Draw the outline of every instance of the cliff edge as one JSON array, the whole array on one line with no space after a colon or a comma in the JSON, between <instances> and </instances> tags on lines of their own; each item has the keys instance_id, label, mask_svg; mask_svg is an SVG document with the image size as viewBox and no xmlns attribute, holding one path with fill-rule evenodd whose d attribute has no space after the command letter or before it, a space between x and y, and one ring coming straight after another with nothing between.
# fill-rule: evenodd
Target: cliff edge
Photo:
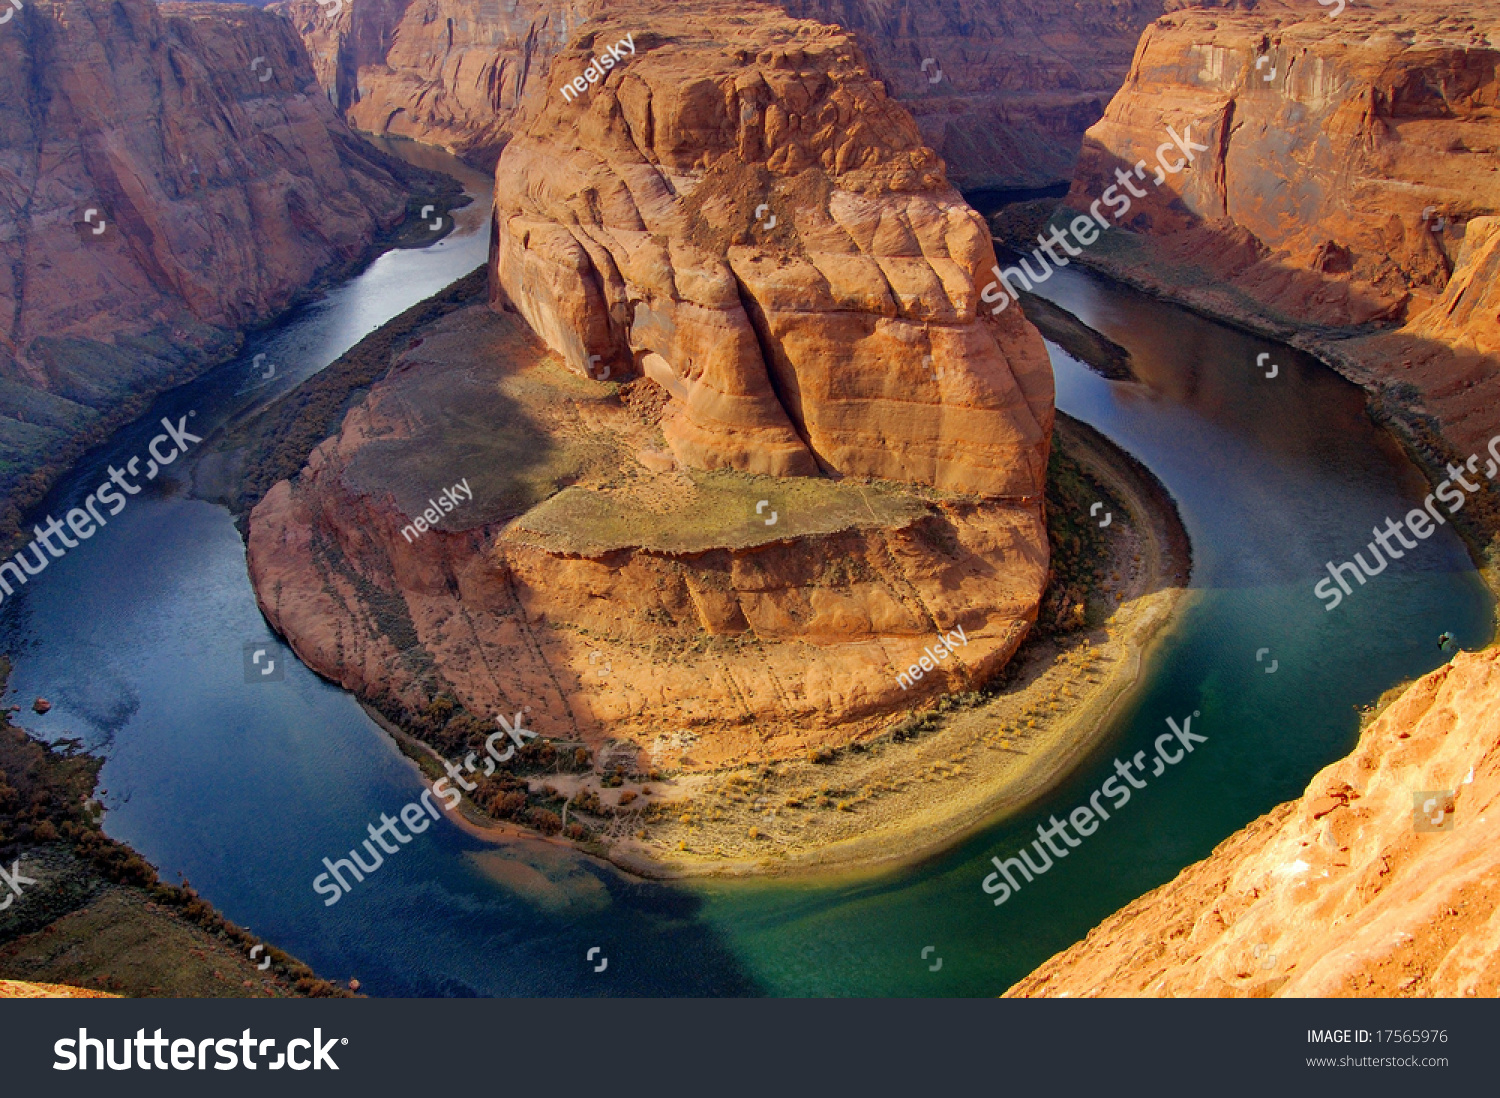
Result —
<instances>
[{"instance_id":1,"label":"cliff edge","mask_svg":"<svg viewBox=\"0 0 1500 1098\"><path fill-rule=\"evenodd\" d=\"M1013 997L1156 996L1466 996L1493 997L1500 993L1497 911L1500 901L1500 856L1488 818L1500 809L1500 648L1461 655L1416 682L1364 730L1352 755L1318 772L1301 798L1279 806L1221 843L1210 856L1102 922L1081 942L1052 958L1006 993Z\"/></svg>"}]
</instances>

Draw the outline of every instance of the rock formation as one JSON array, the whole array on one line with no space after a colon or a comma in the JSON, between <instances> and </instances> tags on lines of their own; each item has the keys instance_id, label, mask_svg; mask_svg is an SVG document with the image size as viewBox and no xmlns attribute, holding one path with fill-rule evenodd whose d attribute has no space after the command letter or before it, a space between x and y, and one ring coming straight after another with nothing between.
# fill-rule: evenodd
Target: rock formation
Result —
<instances>
[{"instance_id":1,"label":"rock formation","mask_svg":"<svg viewBox=\"0 0 1500 1098\"><path fill-rule=\"evenodd\" d=\"M34 497L49 462L69 459L142 406L141 400L234 348L239 330L283 310L321 276L360 260L379 230L400 221L406 208L405 189L381 156L355 140L317 89L300 41L285 20L250 9L203 4L157 5L146 0L36 0L0 29L0 210L0 422L3 426L4 494L13 506L23 483Z\"/></svg>"},{"instance_id":2,"label":"rock formation","mask_svg":"<svg viewBox=\"0 0 1500 1098\"><path fill-rule=\"evenodd\" d=\"M855 31L880 80L915 115L924 141L945 159L950 178L962 186L1042 186L1069 178L1085 131L1123 80L1141 30L1170 5L1158 0L1124 0L1101 7L1037 0L949 4L926 0L781 0L780 7L793 17L814 19ZM589 16L603 13L630 19L636 0L519 0L500 11L466 0L360 0L331 20L315 0L283 0L270 6L291 18L314 56L319 79L354 127L373 133L391 133L437 144L488 166L508 139L516 111L531 90L546 86L547 67ZM705 12L703 29L717 33L730 7Z\"/></svg>"},{"instance_id":3,"label":"rock formation","mask_svg":"<svg viewBox=\"0 0 1500 1098\"><path fill-rule=\"evenodd\" d=\"M1210 856L1104 921L1083 941L1054 957L1009 991L1010 996L1494 996L1500 992L1500 953L1495 946L1500 856L1488 818L1500 810L1500 648L1464 654L1413 684L1363 732L1354 753L1317 774L1301 798L1278 807L1221 843Z\"/></svg>"},{"instance_id":4,"label":"rock formation","mask_svg":"<svg viewBox=\"0 0 1500 1098\"><path fill-rule=\"evenodd\" d=\"M683 465L779 475L832 473L899 480L994 497L1037 498L1044 478L1052 401L1050 367L1033 330L1015 313L980 320L978 289L995 260L984 222L954 192L905 111L885 95L848 33L762 8L706 39L692 12L662 11L634 40L635 52L593 84L593 59L629 36L639 20L599 20L553 64L549 91L497 164L494 263L495 289L580 373L646 374L675 398L661 425L672 451Z\"/></svg>"},{"instance_id":5,"label":"rock formation","mask_svg":"<svg viewBox=\"0 0 1500 1098\"><path fill-rule=\"evenodd\" d=\"M528 728L633 755L642 765L699 767L771 758L866 736L925 697L979 683L1006 663L1033 622L1049 564L1042 495L1052 418L1051 373L1039 335L1018 314L978 316L976 283L994 261L982 221L956 196L905 111L883 95L848 33L757 8L709 41L691 8L664 4L629 22L594 22L553 64L547 92L498 162L491 309L477 306L426 329L295 481L276 484L251 514L248 559L262 609L310 666L351 688L415 712L444 693L481 718L531 705ZM414 538L411 523L446 485L466 477L475 497ZM581 94L570 81L624 39L636 48ZM951 632L953 656L929 650Z\"/></svg>"},{"instance_id":6,"label":"rock formation","mask_svg":"<svg viewBox=\"0 0 1500 1098\"><path fill-rule=\"evenodd\" d=\"M1338 15L1268 4L1237 12L1182 11L1162 18L1144 34L1126 83L1087 139L1068 204L1084 209L1116 181L1115 169L1147 162L1146 197L1136 200L1125 225L1143 237L1091 252L1115 273L1310 347L1371 387L1409 383L1462 455L1489 439L1500 382L1500 295L1495 288L1500 190L1500 80L1497 76L1496 4L1488 0L1459 12L1435 3L1350 7ZM1168 129L1191 136L1195 160L1159 187L1151 182L1160 146L1169 165L1181 158Z\"/></svg>"}]
</instances>

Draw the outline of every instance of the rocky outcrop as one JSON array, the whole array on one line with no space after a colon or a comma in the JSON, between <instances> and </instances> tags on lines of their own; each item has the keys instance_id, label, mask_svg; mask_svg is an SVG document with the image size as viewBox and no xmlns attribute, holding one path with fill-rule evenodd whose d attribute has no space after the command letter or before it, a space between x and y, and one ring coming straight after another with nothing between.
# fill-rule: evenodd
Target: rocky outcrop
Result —
<instances>
[{"instance_id":1,"label":"rocky outcrop","mask_svg":"<svg viewBox=\"0 0 1500 1098\"><path fill-rule=\"evenodd\" d=\"M1364 731L1353 754L1318 773L1300 799L1280 806L1221 843L1211 855L1103 922L1085 940L1051 959L1007 993L1012 996L1464 996L1493 997L1500 992L1500 952L1497 948L1500 855L1488 817L1500 812L1500 649L1464 654L1413 684Z\"/></svg>"},{"instance_id":2,"label":"rocky outcrop","mask_svg":"<svg viewBox=\"0 0 1500 1098\"><path fill-rule=\"evenodd\" d=\"M842 26L855 33L888 91L914 114L925 142L945 159L951 179L965 187L1024 187L1050 184L1069 178L1085 131L1122 83L1141 30L1171 5L1158 0L1121 0L1106 6L1064 4L1054 0L942 3L931 0L784 0L778 5L792 16ZM534 89L545 89L548 67L591 15L603 14L638 23L636 0L521 0L496 11L465 0L358 0L332 19L315 0L283 0L270 7L290 17L308 44L320 81L354 127L374 133L392 133L443 146L482 164L491 164L509 137L520 104ZM726 25L723 7L705 13L703 27L709 34Z\"/></svg>"},{"instance_id":3,"label":"rocky outcrop","mask_svg":"<svg viewBox=\"0 0 1500 1098\"><path fill-rule=\"evenodd\" d=\"M235 348L239 330L283 310L320 278L364 257L378 231L402 219L406 190L382 156L358 143L318 91L299 39L284 20L252 9L203 4L157 5L146 0L36 0L0 29L0 245L0 450L11 525L17 503L36 496L47 475L139 408L143 399Z\"/></svg>"},{"instance_id":4,"label":"rocky outcrop","mask_svg":"<svg viewBox=\"0 0 1500 1098\"><path fill-rule=\"evenodd\" d=\"M976 685L1005 665L1034 621L1049 565L1042 497L1053 417L1051 371L1041 339L1019 314L978 315L977 281L995 260L982 220L960 200L904 110L884 94L848 33L759 6L705 37L706 7L631 4L629 20L598 19L553 61L545 88L497 163L490 309L479 305L425 329L294 481L278 483L251 513L248 560L262 610L311 667L395 711L419 713L443 695L483 718L529 706L536 731L602 748L612 742L648 765L693 768L768 759L864 737L933 693ZM436 495L462 478L474 499L414 526Z\"/></svg>"},{"instance_id":5,"label":"rocky outcrop","mask_svg":"<svg viewBox=\"0 0 1500 1098\"><path fill-rule=\"evenodd\" d=\"M393 712L420 713L444 694L481 718L527 710L527 728L653 767L701 768L779 758L872 735L896 710L985 680L1008 661L1033 621L1049 563L1041 503L941 496L865 481L698 473L680 468L659 447L665 394L649 379L601 382L577 376L514 315L476 305L421 331L390 372L292 482L279 482L251 513L247 559L261 609L311 668ZM461 480L472 494L423 531L412 525L444 488ZM940 635L951 636L953 654L933 655Z\"/></svg>"},{"instance_id":6,"label":"rocky outcrop","mask_svg":"<svg viewBox=\"0 0 1500 1098\"><path fill-rule=\"evenodd\" d=\"M1051 371L1040 338L1015 310L996 319L976 309L995 256L983 221L955 193L903 107L887 97L849 33L754 7L707 39L704 13L673 4L654 10L646 30L640 12L598 20L552 64L547 92L497 163L493 278L498 304L519 309L538 333L582 375L652 378L673 398L660 424L672 453L683 466L785 476L827 473L876 477L985 496L1036 500L1042 491L1052 413ZM599 77L595 61L618 43L623 56Z\"/></svg>"},{"instance_id":7,"label":"rocky outcrop","mask_svg":"<svg viewBox=\"0 0 1500 1098\"><path fill-rule=\"evenodd\" d=\"M1459 13L1435 3L1349 8L1336 16L1273 5L1237 12L1186 11L1163 17L1143 35L1129 78L1087 140L1068 204L1084 210L1116 181L1115 171L1145 161L1144 197L1135 200L1124 225L1141 236L1092 250L1091 258L1122 276L1312 348L1370 387L1413 386L1408 409L1437 417L1449 442L1465 455L1493 434L1493 408L1500 391L1500 298L1494 288L1496 217L1500 212L1499 46L1492 30L1500 8L1491 0ZM1189 139L1194 162L1156 186L1158 148L1168 167L1182 159L1170 131Z\"/></svg>"}]
</instances>

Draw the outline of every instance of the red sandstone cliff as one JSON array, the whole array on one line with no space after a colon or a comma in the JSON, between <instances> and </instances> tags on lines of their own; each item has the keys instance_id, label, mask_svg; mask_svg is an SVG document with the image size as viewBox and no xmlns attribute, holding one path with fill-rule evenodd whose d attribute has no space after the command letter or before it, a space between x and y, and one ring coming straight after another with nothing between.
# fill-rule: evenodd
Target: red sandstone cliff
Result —
<instances>
[{"instance_id":1,"label":"red sandstone cliff","mask_svg":"<svg viewBox=\"0 0 1500 1098\"><path fill-rule=\"evenodd\" d=\"M994 259L982 221L956 195L904 109L886 97L848 33L757 7L711 39L686 5L654 4L625 21L595 23L553 64L548 89L498 162L492 279L497 310L475 307L426 330L295 481L278 484L251 514L248 559L262 610L311 666L351 688L417 709L445 691L482 717L532 705L531 726L546 734L626 747L651 765L711 766L775 757L867 735L922 698L982 681L1008 661L1035 618L1049 563L1042 494L1053 412L1050 369L1040 337L1017 313L978 316L976 283ZM476 498L415 540L406 528L434 494L463 476ZM629 36L636 50L570 102L560 91L593 58ZM912 683L898 679L949 631L958 649Z\"/></svg>"},{"instance_id":2,"label":"red sandstone cliff","mask_svg":"<svg viewBox=\"0 0 1500 1098\"><path fill-rule=\"evenodd\" d=\"M1280 806L1223 842L1210 856L1104 921L1083 941L1054 957L1008 992L1012 996L1495 996L1500 993L1500 953L1496 943L1500 895L1500 848L1494 840L1500 820L1500 648L1464 655L1415 683L1364 731L1353 754L1318 773L1301 799ZM1427 800L1432 791L1456 791L1456 796Z\"/></svg>"},{"instance_id":3,"label":"red sandstone cliff","mask_svg":"<svg viewBox=\"0 0 1500 1098\"><path fill-rule=\"evenodd\" d=\"M1155 0L1118 0L1107 5L1062 4L1057 0L939 3L934 0L784 0L778 5L794 16L842 26L854 33L889 92L914 114L925 142L945 160L950 178L964 186L1043 186L1069 177L1084 133L1123 81L1141 30L1173 4ZM629 18L635 0L522 0L496 12L463 0L358 0L334 20L313 0L285 0L270 7L290 17L314 54L318 78L355 128L412 137L488 164L511 134L514 114L528 93L545 84L548 67L591 14ZM702 10L702 29L709 34L728 33L739 8L725 4Z\"/></svg>"},{"instance_id":4,"label":"red sandstone cliff","mask_svg":"<svg viewBox=\"0 0 1500 1098\"><path fill-rule=\"evenodd\" d=\"M142 0L39 0L26 4L0 32L0 333L0 414L6 461L15 469L2 486L13 503L18 480L121 419L134 402L234 348L238 330L282 310L321 275L360 259L379 230L401 220L405 191L378 154L363 149L319 93L298 37L284 20L248 8L201 4L161 6Z\"/></svg>"},{"instance_id":5,"label":"red sandstone cliff","mask_svg":"<svg viewBox=\"0 0 1500 1098\"><path fill-rule=\"evenodd\" d=\"M915 117L924 140L945 160L949 177L963 187L1035 187L1070 178L1085 132L1124 80L1142 30L1174 3L1157 0L1115 0L1109 3L1062 3L1054 0L780 0L791 14L842 26L856 33L878 76Z\"/></svg>"},{"instance_id":6,"label":"red sandstone cliff","mask_svg":"<svg viewBox=\"0 0 1500 1098\"><path fill-rule=\"evenodd\" d=\"M364 132L404 137L439 146L489 167L509 136L512 117L527 93L545 80L549 64L597 4L597 0L523 0L501 7L464 0L360 0L347 3L337 15L314 0L282 0L267 7L288 17L306 42L319 81L352 126Z\"/></svg>"},{"instance_id":7,"label":"red sandstone cliff","mask_svg":"<svg viewBox=\"0 0 1500 1098\"><path fill-rule=\"evenodd\" d=\"M1127 81L1087 140L1068 203L1085 209L1115 181L1114 170L1145 160L1151 170L1170 126L1203 147L1190 167L1135 202L1126 226L1142 237L1112 242L1089 253L1111 270L1221 315L1240 318L1321 352L1372 388L1408 382L1420 395L1407 409L1436 415L1448 440L1466 455L1494 434L1493 406L1500 393L1500 292L1495 289L1500 191L1500 47L1495 30L1500 8L1490 0L1459 12L1438 4L1351 6L1333 19L1326 13L1263 4L1249 12L1186 11L1164 17L1144 33Z\"/></svg>"},{"instance_id":8,"label":"red sandstone cliff","mask_svg":"<svg viewBox=\"0 0 1500 1098\"><path fill-rule=\"evenodd\" d=\"M985 224L952 189L906 112L886 95L848 33L764 7L708 38L694 14L659 8L641 32L641 13L591 22L585 35L553 63L549 88L500 159L496 172L494 286L577 371L649 376L674 397L662 424L669 447L683 465L779 475L837 474L879 477L995 497L1039 498L1045 472L1052 403L1050 366L1035 331L1014 311L995 321L977 312L979 288L995 260ZM634 34L635 52L593 85L582 79L595 57ZM573 81L588 89L570 100Z\"/></svg>"}]
</instances>

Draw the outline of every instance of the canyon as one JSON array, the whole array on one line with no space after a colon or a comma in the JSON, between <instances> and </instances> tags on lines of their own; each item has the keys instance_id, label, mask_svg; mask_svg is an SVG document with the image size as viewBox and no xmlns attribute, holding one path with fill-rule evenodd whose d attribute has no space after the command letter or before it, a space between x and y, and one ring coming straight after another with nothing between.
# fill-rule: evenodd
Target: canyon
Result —
<instances>
[{"instance_id":1,"label":"canyon","mask_svg":"<svg viewBox=\"0 0 1500 1098\"><path fill-rule=\"evenodd\" d=\"M1494 949L1500 858L1487 817L1500 810L1500 650L1462 654L1409 687L1363 730L1354 752L1316 774L1303 796L1275 808L1220 844L1211 855L1107 919L1079 943L1051 959L1007 992L1012 997L1158 996L1199 997L1494 996L1500 992L1500 963Z\"/></svg>"},{"instance_id":2,"label":"canyon","mask_svg":"<svg viewBox=\"0 0 1500 1098\"><path fill-rule=\"evenodd\" d=\"M945 4L927 0L783 0L778 6L788 15L843 27L853 33L885 89L913 114L925 143L945 161L949 178L962 187L1043 187L1069 178L1084 134L1124 79L1141 30L1173 4L1154 0L1123 0L1103 6L1067 6L1045 0ZM314 0L280 0L269 8L287 15L305 38L322 86L354 128L377 134L394 134L441 146L490 167L511 135L524 100L546 89L548 68L590 17L645 15L648 9L631 0L524 0L503 8L473 0L360 0L331 20ZM734 21L720 11L705 13L705 27L731 27Z\"/></svg>"},{"instance_id":3,"label":"canyon","mask_svg":"<svg viewBox=\"0 0 1500 1098\"><path fill-rule=\"evenodd\" d=\"M1073 177L1068 203L1083 209L1136 160L1153 161L1170 127L1208 147L1087 257L1114 276L1314 351L1372 392L1430 458L1482 450L1493 428L1500 223L1492 14L1453 16L1435 5L1351 7L1334 19L1270 2L1209 11L1123 2L1083 18L1049 4L793 1L721 11L648 1L493 5L444 0L347 4L335 19L310 0L284 0L268 14L210 5L117 4L132 31L104 49L102 4L31 4L0 36L12 93L30 112L0 187L26 216L5 231L13 322L0 349L7 446L24 457L106 429L138 399L232 350L239 333L357 260L406 211L407 180L347 129L432 141L496 170L494 238L484 292L401 341L385 377L249 516L247 558L259 608L310 667L388 713L418 716L447 752L496 712L526 711L528 726L638 780L664 768L692 782L736 765L808 762L907 728L906 711L979 687L1007 666L1035 625L1051 564L1043 495L1054 426L1052 376L1040 337L1017 309L992 318L975 304L995 255L987 231L954 186L1025 187ZM1011 989L1013 995L1494 995L1492 858L1482 842L1496 787L1496 652L1467 653L1410 687L1300 799L1272 810ZM435 494L463 478L474 498L413 540L400 534ZM963 646L902 683L937 634L961 627ZM71 203L98 194L111 231L99 241ZM593 61L628 34L632 49L605 73Z\"/></svg>"},{"instance_id":4,"label":"canyon","mask_svg":"<svg viewBox=\"0 0 1500 1098\"><path fill-rule=\"evenodd\" d=\"M1082 210L1118 181L1115 172L1145 161L1150 170L1121 233L1111 233L1086 258L1117 277L1313 351L1364 387L1434 465L1484 448L1495 428L1493 411L1500 387L1500 141L1500 44L1495 40L1496 4L1468 5L1460 15L1440 3L1352 5L1336 17L1267 2L1247 11L1183 10L1164 16L1143 34L1127 80L1086 139L1067 204ZM1148 182L1164 142L1169 164L1181 158L1168 131L1193 135L1194 161L1159 187Z\"/></svg>"},{"instance_id":5,"label":"canyon","mask_svg":"<svg viewBox=\"0 0 1500 1098\"><path fill-rule=\"evenodd\" d=\"M489 299L423 330L295 480L276 484L250 515L248 563L264 613L310 666L356 691L419 712L440 695L481 716L528 706L535 730L649 767L703 768L787 757L871 735L916 698L983 683L1012 656L1035 617L1049 567L1042 498L1052 423L1051 373L1040 337L1020 316L978 316L976 281L995 259L982 221L951 188L908 114L886 95L848 32L758 8L710 39L682 4L602 22L554 58L547 84L497 163ZM429 480L468 476L475 499L415 542L398 534L430 497ZM968 643L909 690L897 680L937 632L963 627ZM600 79L590 60L628 36L637 49ZM588 95L565 97L560 89L588 70Z\"/></svg>"},{"instance_id":6,"label":"canyon","mask_svg":"<svg viewBox=\"0 0 1500 1098\"><path fill-rule=\"evenodd\" d=\"M22 512L75 457L142 410L148 397L233 353L244 328L263 322L363 259L378 235L403 220L413 172L354 137L318 90L301 42L285 20L252 9L201 4L160 5L144 0L38 0L0 28L0 94L7 105L0 139L0 487L5 499L0 534L11 534Z\"/></svg>"}]
</instances>

